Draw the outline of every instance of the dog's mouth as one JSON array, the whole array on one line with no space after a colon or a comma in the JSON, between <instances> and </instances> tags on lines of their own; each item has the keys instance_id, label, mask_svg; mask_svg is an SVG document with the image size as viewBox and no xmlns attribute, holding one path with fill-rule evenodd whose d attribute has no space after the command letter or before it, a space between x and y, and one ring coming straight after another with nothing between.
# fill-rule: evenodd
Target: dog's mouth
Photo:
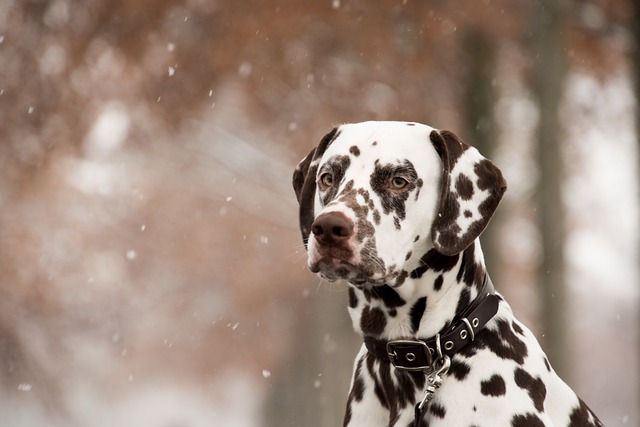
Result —
<instances>
[{"instance_id":1,"label":"dog's mouth","mask_svg":"<svg viewBox=\"0 0 640 427\"><path fill-rule=\"evenodd\" d=\"M339 257L330 255L326 255L308 265L310 269L313 273L317 273L326 280L333 281L340 279L348 280L355 277L363 274L360 270L355 267L351 262Z\"/></svg>"},{"instance_id":2,"label":"dog's mouth","mask_svg":"<svg viewBox=\"0 0 640 427\"><path fill-rule=\"evenodd\" d=\"M377 278L373 276L364 269L344 259L337 256L326 255L316 261L310 263L309 267L312 272L318 274L324 279L332 282L338 280L345 280L354 285L360 287L367 285L378 285L386 283L383 278Z\"/></svg>"}]
</instances>

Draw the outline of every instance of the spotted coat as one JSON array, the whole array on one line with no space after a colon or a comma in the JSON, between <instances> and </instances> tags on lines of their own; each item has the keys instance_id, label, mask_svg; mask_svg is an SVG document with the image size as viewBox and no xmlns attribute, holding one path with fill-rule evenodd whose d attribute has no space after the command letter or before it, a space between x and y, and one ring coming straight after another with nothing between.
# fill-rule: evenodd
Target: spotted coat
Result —
<instances>
[{"instance_id":1,"label":"spotted coat","mask_svg":"<svg viewBox=\"0 0 640 427\"><path fill-rule=\"evenodd\" d=\"M482 288L486 272L478 237L487 225L507 186L499 169L451 132L437 130L423 124L398 122L366 122L339 126L328 133L300 164L294 173L293 184L300 207L300 225L303 241L307 248L309 269L328 281L345 280L350 284L348 308L355 330L363 336L381 340L430 338L451 324L456 316L474 301ZM344 418L344 426L487 426L602 426L596 416L556 374L533 334L515 318L507 302L500 295L498 312L475 336L474 340L454 355L442 384L418 420L414 422L414 407L422 398L426 385L425 373L404 371L370 353L364 345L357 356Z\"/></svg>"}]
</instances>

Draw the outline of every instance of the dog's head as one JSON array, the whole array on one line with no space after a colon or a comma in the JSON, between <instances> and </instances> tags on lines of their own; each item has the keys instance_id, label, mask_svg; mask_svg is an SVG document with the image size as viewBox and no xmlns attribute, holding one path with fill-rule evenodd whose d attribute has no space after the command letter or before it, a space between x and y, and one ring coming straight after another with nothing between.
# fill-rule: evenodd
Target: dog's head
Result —
<instances>
[{"instance_id":1,"label":"dog's head","mask_svg":"<svg viewBox=\"0 0 640 427\"><path fill-rule=\"evenodd\" d=\"M506 183L499 169L452 133L415 123L393 122L366 122L339 126L331 131L299 164L293 175L293 185L300 207L300 226L303 240L307 248L309 268L328 280L345 279L354 284L400 284L409 273L419 266L421 256L433 248L445 256L460 253L472 243L486 227L506 188Z\"/></svg>"}]
</instances>

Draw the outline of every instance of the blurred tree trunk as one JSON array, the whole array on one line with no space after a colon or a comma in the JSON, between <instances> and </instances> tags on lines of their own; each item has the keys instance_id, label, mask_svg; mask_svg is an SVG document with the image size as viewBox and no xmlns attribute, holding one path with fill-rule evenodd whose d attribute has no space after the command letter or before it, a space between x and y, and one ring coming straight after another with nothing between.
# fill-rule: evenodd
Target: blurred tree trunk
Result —
<instances>
[{"instance_id":1,"label":"blurred tree trunk","mask_svg":"<svg viewBox=\"0 0 640 427\"><path fill-rule=\"evenodd\" d=\"M566 0L540 0L534 18L533 47L534 66L533 73L533 91L538 104L539 117L536 144L539 175L536 196L536 203L542 253L537 276L542 298L541 313L542 343L548 356L557 372L566 377L570 375L566 361L565 276L565 215L562 194L564 171L561 144L563 131L559 119L559 110L567 73L566 40L566 19L568 4Z\"/></svg>"},{"instance_id":2,"label":"blurred tree trunk","mask_svg":"<svg viewBox=\"0 0 640 427\"><path fill-rule=\"evenodd\" d=\"M494 108L496 98L494 89L495 67L495 48L491 40L483 31L474 28L465 35L464 46L467 57L467 67L465 91L466 126L469 143L477 148L485 157L492 158L494 154L497 136ZM498 266L496 246L496 227L492 226L500 221L492 221L481 237L482 247L488 269L495 282L499 271L490 269Z\"/></svg>"},{"instance_id":3,"label":"blurred tree trunk","mask_svg":"<svg viewBox=\"0 0 640 427\"><path fill-rule=\"evenodd\" d=\"M354 359L360 344L360 339L354 331L347 310L347 298L346 285L330 285L312 291L305 306L307 310L303 313L296 328L297 335L289 351L290 357L289 362L273 375L273 384L265 401L264 420L264 427L321 427L342 425ZM332 290L339 286L340 291Z\"/></svg>"},{"instance_id":4,"label":"blurred tree trunk","mask_svg":"<svg viewBox=\"0 0 640 427\"><path fill-rule=\"evenodd\" d=\"M640 151L640 0L633 0L632 4L634 14L632 22L632 28L635 45L635 49L632 50L632 60L635 97L636 99L636 137L639 153ZM638 326L638 343L640 346L640 325ZM638 176L638 181L640 186L640 176ZM640 322L640 316L638 316L638 322ZM638 261L638 265L640 265L640 258ZM640 398L640 393L637 394ZM638 405L640 408L640 401Z\"/></svg>"}]
</instances>

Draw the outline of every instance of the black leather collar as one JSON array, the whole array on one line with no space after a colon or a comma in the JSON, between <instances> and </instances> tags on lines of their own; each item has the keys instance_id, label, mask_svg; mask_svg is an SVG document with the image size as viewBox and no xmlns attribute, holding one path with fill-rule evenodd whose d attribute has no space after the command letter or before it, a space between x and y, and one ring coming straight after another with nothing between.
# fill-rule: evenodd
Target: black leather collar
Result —
<instances>
[{"instance_id":1,"label":"black leather collar","mask_svg":"<svg viewBox=\"0 0 640 427\"><path fill-rule=\"evenodd\" d=\"M390 361L397 369L416 371L430 371L446 356L452 356L474 340L477 332L485 326L487 322L493 318L498 310L499 298L495 293L493 285L486 274L482 290L474 301L447 326L434 337L426 339L413 339L385 341L369 336L364 336L364 343L370 353L380 359Z\"/></svg>"}]
</instances>

